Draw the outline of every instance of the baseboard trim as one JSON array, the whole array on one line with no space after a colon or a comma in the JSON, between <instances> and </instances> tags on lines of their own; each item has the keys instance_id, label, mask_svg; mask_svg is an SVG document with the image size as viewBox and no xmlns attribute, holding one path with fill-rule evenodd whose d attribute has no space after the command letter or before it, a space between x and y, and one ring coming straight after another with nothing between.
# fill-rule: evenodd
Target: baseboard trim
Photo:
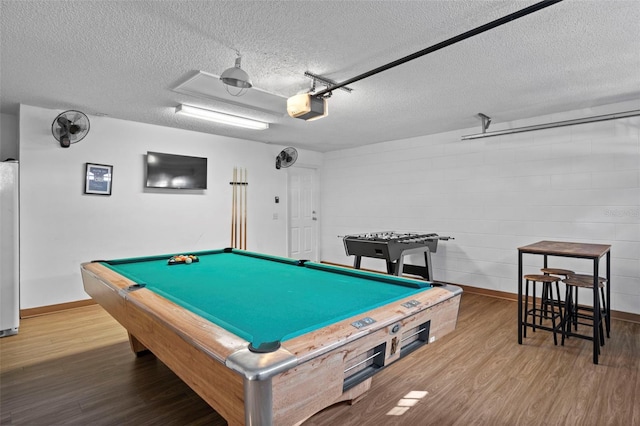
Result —
<instances>
[{"instance_id":1,"label":"baseboard trim","mask_svg":"<svg viewBox=\"0 0 640 426\"><path fill-rule=\"evenodd\" d=\"M518 301L517 293L512 293L475 287L471 286L454 283L444 282L446 284L451 284L462 288L464 292L508 300L516 302ZM626 312L611 310L611 318L623 321L640 324L640 314L635 314ZM330 262L321 262L324 263L344 267L351 268L353 266ZM385 273L380 271L362 268L370 272Z\"/></svg>"},{"instance_id":2,"label":"baseboard trim","mask_svg":"<svg viewBox=\"0 0 640 426\"><path fill-rule=\"evenodd\" d=\"M517 302L517 295L518 294L473 287L459 284L453 284L460 287L466 292L476 294L509 300ZM628 322L636 323L640 323L640 315L626 312L611 310L611 318Z\"/></svg>"},{"instance_id":3,"label":"baseboard trim","mask_svg":"<svg viewBox=\"0 0 640 426\"><path fill-rule=\"evenodd\" d=\"M77 308L93 305L97 304L93 299L87 299L78 301L64 303L33 308L23 309L20 310L20 318L26 318L44 315Z\"/></svg>"}]
</instances>

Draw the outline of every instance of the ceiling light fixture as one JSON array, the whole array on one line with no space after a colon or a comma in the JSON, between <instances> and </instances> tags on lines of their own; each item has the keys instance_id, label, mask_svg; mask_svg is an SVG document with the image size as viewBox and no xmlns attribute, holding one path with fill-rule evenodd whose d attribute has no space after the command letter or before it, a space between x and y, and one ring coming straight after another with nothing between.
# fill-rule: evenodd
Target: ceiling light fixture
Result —
<instances>
[{"instance_id":1,"label":"ceiling light fixture","mask_svg":"<svg viewBox=\"0 0 640 426\"><path fill-rule=\"evenodd\" d=\"M181 104L175 108L175 113L219 123L256 130L264 130L269 128L269 123L219 112L194 106Z\"/></svg>"},{"instance_id":2,"label":"ceiling light fixture","mask_svg":"<svg viewBox=\"0 0 640 426\"><path fill-rule=\"evenodd\" d=\"M236 51L237 56L234 67L230 67L221 74L220 79L226 86L226 89L229 94L233 96L241 96L245 94L248 89L252 87L252 83L249 76L245 71L241 69L241 56L239 51ZM230 91L231 87L240 89L238 91Z\"/></svg>"}]
</instances>

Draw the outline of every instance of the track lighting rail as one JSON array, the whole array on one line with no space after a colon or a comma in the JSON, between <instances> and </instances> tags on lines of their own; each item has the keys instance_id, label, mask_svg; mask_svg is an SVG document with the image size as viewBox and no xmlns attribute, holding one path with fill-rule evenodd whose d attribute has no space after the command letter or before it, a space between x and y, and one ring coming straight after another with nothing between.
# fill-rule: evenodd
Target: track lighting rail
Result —
<instances>
[{"instance_id":1,"label":"track lighting rail","mask_svg":"<svg viewBox=\"0 0 640 426\"><path fill-rule=\"evenodd\" d=\"M640 110L632 110L630 111L602 115L570 120L523 127L489 132L483 132L478 134L466 135L461 137L461 140L467 140L518 133L552 128L597 122L624 118L640 116Z\"/></svg>"}]
</instances>

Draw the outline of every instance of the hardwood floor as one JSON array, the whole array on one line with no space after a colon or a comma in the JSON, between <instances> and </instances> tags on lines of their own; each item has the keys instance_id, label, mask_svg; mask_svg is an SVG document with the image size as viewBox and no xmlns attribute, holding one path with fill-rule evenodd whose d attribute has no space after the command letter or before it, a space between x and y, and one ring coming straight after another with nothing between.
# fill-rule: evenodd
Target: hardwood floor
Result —
<instances>
[{"instance_id":1,"label":"hardwood floor","mask_svg":"<svg viewBox=\"0 0 640 426\"><path fill-rule=\"evenodd\" d=\"M572 338L563 346L555 346L549 332L528 333L523 345L517 345L516 302L464 293L457 330L444 338L419 350L375 376L371 391L356 405L337 404L322 411L305 422L303 426L425 425L640 425L640 324L613 320L611 337L603 348L599 366L591 364L591 341ZM0 339L0 421L2 425L226 425L225 421L158 360L152 355L137 357L130 351L126 331L99 306L95 305L22 320L19 334ZM411 390L427 394L404 398ZM404 414L388 415L393 408Z\"/></svg>"}]
</instances>

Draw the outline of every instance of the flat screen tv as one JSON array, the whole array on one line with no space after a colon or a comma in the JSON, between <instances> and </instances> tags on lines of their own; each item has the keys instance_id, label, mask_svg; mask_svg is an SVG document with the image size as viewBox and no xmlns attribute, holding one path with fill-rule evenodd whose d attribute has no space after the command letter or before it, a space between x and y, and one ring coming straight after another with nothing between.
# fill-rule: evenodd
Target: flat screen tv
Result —
<instances>
[{"instance_id":1,"label":"flat screen tv","mask_svg":"<svg viewBox=\"0 0 640 426\"><path fill-rule=\"evenodd\" d=\"M184 189L207 189L207 158L196 157L153 152L147 152L146 159L146 188L153 188Z\"/></svg>"}]
</instances>

